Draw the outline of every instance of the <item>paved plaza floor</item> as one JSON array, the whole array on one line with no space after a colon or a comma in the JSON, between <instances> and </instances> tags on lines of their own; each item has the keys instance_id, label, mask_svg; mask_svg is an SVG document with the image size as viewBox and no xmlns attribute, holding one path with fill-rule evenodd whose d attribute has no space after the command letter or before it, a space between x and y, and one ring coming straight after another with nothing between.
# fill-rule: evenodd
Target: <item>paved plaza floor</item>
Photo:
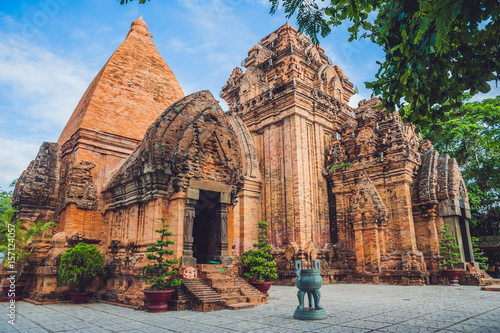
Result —
<instances>
[{"instance_id":1,"label":"paved plaza floor","mask_svg":"<svg viewBox=\"0 0 500 333\"><path fill-rule=\"evenodd\" d=\"M102 303L94 303L83 305L63 304L43 305L35 305L25 302L16 302L16 316L15 327L7 323L7 303L3 303L1 309L0 332L93 332L240 332L500 332L500 293L483 291L477 286L398 286L343 284L323 285L321 302L328 315L328 319L317 321L300 321L292 318L297 303L295 287L273 286L270 291L269 304L261 305L255 308L242 310L224 310L205 313L193 311L170 312L153 314L128 308Z\"/></svg>"}]
</instances>

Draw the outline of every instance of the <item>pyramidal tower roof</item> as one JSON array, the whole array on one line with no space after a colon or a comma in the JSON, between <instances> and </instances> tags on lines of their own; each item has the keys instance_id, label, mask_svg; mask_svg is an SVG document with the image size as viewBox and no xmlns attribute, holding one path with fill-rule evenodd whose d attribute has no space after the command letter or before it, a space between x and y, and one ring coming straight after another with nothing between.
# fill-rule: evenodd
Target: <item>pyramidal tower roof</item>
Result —
<instances>
[{"instance_id":1,"label":"pyramidal tower roof","mask_svg":"<svg viewBox=\"0 0 500 333\"><path fill-rule=\"evenodd\" d=\"M82 97L58 139L58 144L62 145L81 129L121 136L137 140L141 140L150 124L171 104L184 97L183 92L175 76L154 45L152 38L144 21L140 15L137 20L133 21L129 32L124 42L120 45L94 79Z\"/></svg>"}]
</instances>

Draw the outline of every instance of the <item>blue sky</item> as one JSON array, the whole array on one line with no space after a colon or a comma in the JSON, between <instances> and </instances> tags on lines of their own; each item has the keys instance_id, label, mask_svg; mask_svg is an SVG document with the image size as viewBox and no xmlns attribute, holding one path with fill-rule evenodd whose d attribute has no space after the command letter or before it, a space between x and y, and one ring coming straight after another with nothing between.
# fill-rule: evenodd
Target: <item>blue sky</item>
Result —
<instances>
[{"instance_id":1,"label":"blue sky","mask_svg":"<svg viewBox=\"0 0 500 333\"><path fill-rule=\"evenodd\" d=\"M137 0L121 7L118 0L38 0L34 1L1 1L0 9L0 188L5 190L13 179L17 178L35 157L43 141L56 142L64 126L90 82L125 38L131 22L143 14L157 48L176 76L186 95L208 88L216 98L234 68L247 56L247 52L256 42L284 24L286 20L282 11L273 16L269 14L270 5L267 0L154 0L144 5L139 5ZM363 82L372 81L377 70L376 60L383 60L383 51L366 40L348 43L347 26L341 26L320 42L325 51L359 89L359 94L352 97L350 105L355 107L360 100L370 97L371 92L364 88ZM481 99L499 94L498 88L488 94L475 98ZM227 105L221 100L221 105L226 111ZM288 22L296 27L294 18Z\"/></svg>"}]
</instances>

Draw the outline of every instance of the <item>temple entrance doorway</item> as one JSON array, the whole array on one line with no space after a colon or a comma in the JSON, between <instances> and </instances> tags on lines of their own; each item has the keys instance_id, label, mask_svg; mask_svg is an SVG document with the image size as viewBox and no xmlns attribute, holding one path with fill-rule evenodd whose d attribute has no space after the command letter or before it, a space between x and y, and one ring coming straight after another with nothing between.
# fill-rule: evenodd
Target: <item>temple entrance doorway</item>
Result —
<instances>
[{"instance_id":1,"label":"temple entrance doorway","mask_svg":"<svg viewBox=\"0 0 500 333\"><path fill-rule=\"evenodd\" d=\"M217 254L217 246L216 241L220 236L218 232L220 221L217 221L217 207L220 200L220 193L206 190L200 190L199 195L199 199L196 204L195 209L195 215L193 223L193 257L197 259L197 263L202 264L206 264L210 261L214 260Z\"/></svg>"}]
</instances>

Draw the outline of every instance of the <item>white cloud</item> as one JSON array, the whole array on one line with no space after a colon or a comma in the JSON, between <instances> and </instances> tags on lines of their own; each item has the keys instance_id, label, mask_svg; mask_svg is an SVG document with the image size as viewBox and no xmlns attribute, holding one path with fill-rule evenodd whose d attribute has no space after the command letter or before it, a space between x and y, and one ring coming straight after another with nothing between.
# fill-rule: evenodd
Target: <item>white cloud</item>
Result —
<instances>
[{"instance_id":1,"label":"white cloud","mask_svg":"<svg viewBox=\"0 0 500 333\"><path fill-rule=\"evenodd\" d=\"M184 42L179 37L175 37L168 40L168 45L173 51L183 53L194 53L198 52L198 50L192 47L188 43Z\"/></svg>"},{"instance_id":2,"label":"white cloud","mask_svg":"<svg viewBox=\"0 0 500 333\"><path fill-rule=\"evenodd\" d=\"M42 47L36 46L28 40L20 41L13 36L0 33L0 99L2 103L0 107L0 188L7 189L11 181L20 176L22 172L36 156L40 145L44 141L56 141L60 132L95 74L90 72L85 66L59 56Z\"/></svg>"},{"instance_id":3,"label":"white cloud","mask_svg":"<svg viewBox=\"0 0 500 333\"><path fill-rule=\"evenodd\" d=\"M12 38L0 33L0 89L4 92L2 97L4 104L10 104L15 108L14 111L20 116L38 120L41 126L51 128L57 127L62 128L80 99L95 73L91 73L86 67L70 60L62 58L41 47L33 45L21 44L16 43Z\"/></svg>"},{"instance_id":4,"label":"white cloud","mask_svg":"<svg viewBox=\"0 0 500 333\"><path fill-rule=\"evenodd\" d=\"M0 188L3 190L11 190L7 187L12 181L20 176L23 170L27 168L30 162L35 158L41 144L42 143L34 143L28 139L11 139L0 137Z\"/></svg>"}]
</instances>

